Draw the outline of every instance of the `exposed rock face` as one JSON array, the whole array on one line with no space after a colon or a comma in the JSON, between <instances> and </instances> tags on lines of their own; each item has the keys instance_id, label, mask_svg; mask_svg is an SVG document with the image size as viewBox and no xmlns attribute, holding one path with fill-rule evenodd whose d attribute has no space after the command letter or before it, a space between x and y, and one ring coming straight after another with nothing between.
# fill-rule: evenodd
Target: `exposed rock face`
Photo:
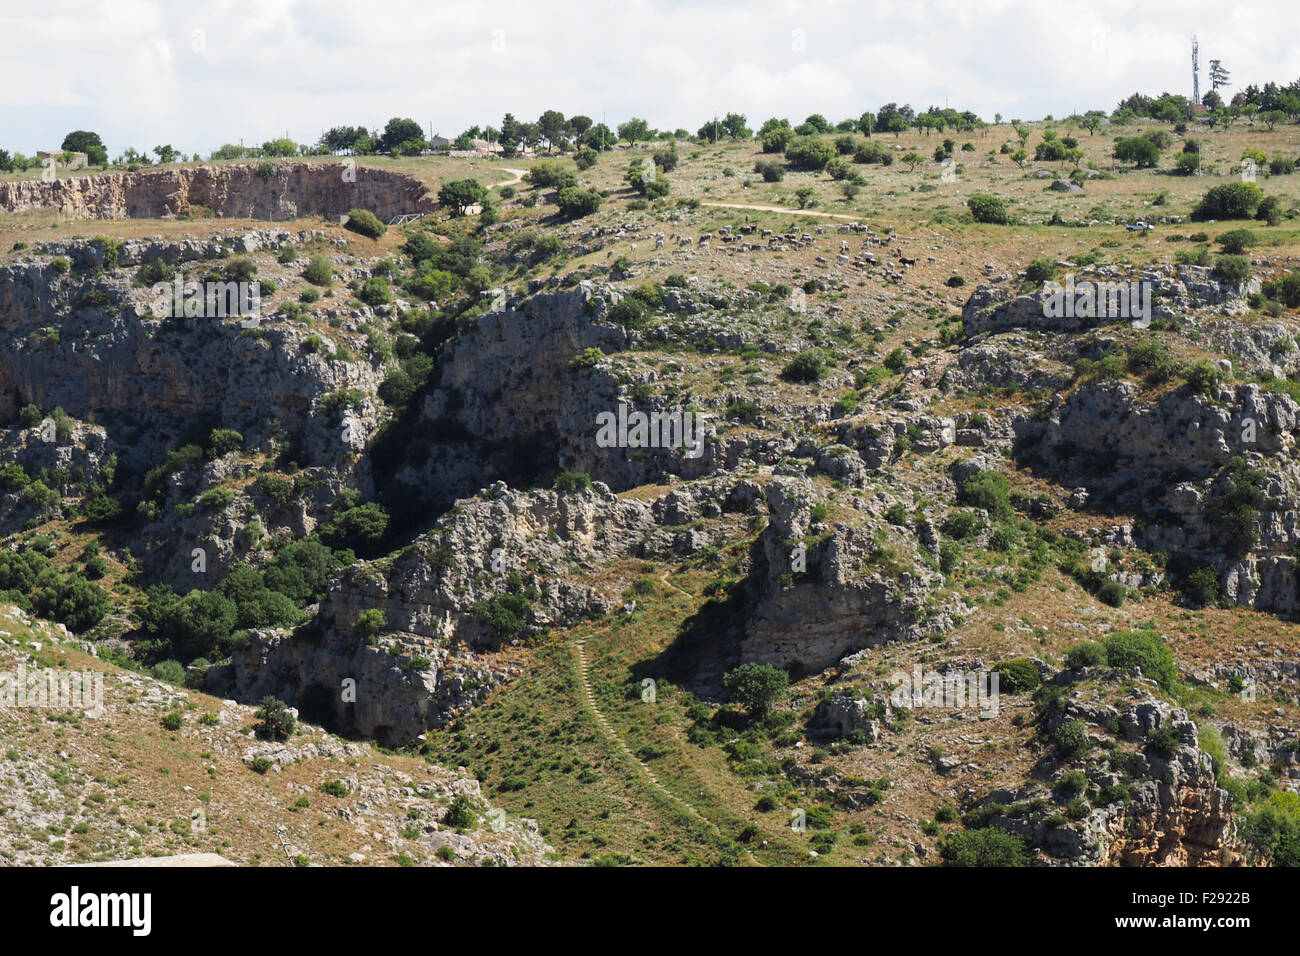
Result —
<instances>
[{"instance_id":1,"label":"exposed rock face","mask_svg":"<svg viewBox=\"0 0 1300 956\"><path fill-rule=\"evenodd\" d=\"M1106 283L1136 291L1134 284L1147 284L1150 292L1151 317L1167 317L1201 307L1214 306L1223 314L1234 315L1247 311L1246 296L1261 289L1261 282L1256 276L1239 285L1216 280L1206 266L1161 266L1132 278L1114 266L1080 269L1076 278L1079 289L1085 288L1084 283ZM1134 300L1124 314L1109 313L1099 304L1090 314L1072 309L1055 309L1051 296L1040 288L1027 295L1018 295L1009 288L980 285L963 307L963 329L968 336L1014 329L1029 329L1052 332L1076 332L1093 327L1135 320L1141 299ZM1114 301L1105 296L1101 301Z\"/></svg>"},{"instance_id":2,"label":"exposed rock face","mask_svg":"<svg viewBox=\"0 0 1300 956\"><path fill-rule=\"evenodd\" d=\"M1289 550L1300 537L1300 468L1292 458L1300 425L1300 408L1289 396L1250 384L1218 387L1209 397L1184 388L1164 393L1156 401L1143 400L1141 387L1128 381L1083 385L1067 397L1056 396L1039 415L1015 419L1019 456L1086 488L1091 502L1111 503L1147 515L1138 541L1151 551L1183 552L1213 564L1220 573L1223 593L1237 603L1291 616L1300 608ZM1246 556L1225 556L1222 536L1210 519L1211 505L1227 486L1222 467L1237 455L1264 472L1256 544ZM1152 489L1152 476L1161 476L1163 484Z\"/></svg>"},{"instance_id":3,"label":"exposed rock face","mask_svg":"<svg viewBox=\"0 0 1300 956\"><path fill-rule=\"evenodd\" d=\"M461 483L450 485L464 495L510 467L534 474L558 468L586 472L618 489L649 481L667 471L687 478L706 474L721 466L721 450L706 427L702 454L690 458L683 448L600 447L597 440L599 414L617 414L620 404L632 410L673 412L681 409L657 408L628 398L611 372L602 366L575 367L570 364L578 354L592 348L611 354L633 346L636 335L607 320L608 309L620 298L610 288L583 281L572 289L541 293L482 316L474 326L449 343L441 359L439 387L427 395L421 413L430 426L468 436L453 462L445 442L422 464L410 466L399 478L417 489L446 483L445 475L459 473Z\"/></svg>"},{"instance_id":4,"label":"exposed rock face","mask_svg":"<svg viewBox=\"0 0 1300 956\"><path fill-rule=\"evenodd\" d=\"M70 219L170 218L182 216L282 220L312 215L339 216L354 208L366 208L385 221L402 214L434 211L435 204L422 183L408 175L367 166L329 163L286 162L257 164L205 165L45 181L33 180L0 183L0 209L10 213L49 208Z\"/></svg>"},{"instance_id":5,"label":"exposed rock face","mask_svg":"<svg viewBox=\"0 0 1300 956\"><path fill-rule=\"evenodd\" d=\"M406 743L426 729L439 726L519 671L509 659L509 646L479 610L507 596L516 596L524 631L534 634L609 613L623 597L584 579L620 557L661 558L703 547L708 542L670 531L704 506L716 513L733 488L725 484L667 494L654 503L620 499L604 484L569 493L511 491L500 482L479 497L462 501L430 531L395 559L355 565L339 576L319 610L312 636L263 633L228 665L208 670L212 690L253 701L269 693L303 706L328 724L390 743ZM387 629L372 646L356 636L361 613L372 608L383 613ZM355 701L345 700L341 690L348 679L355 681Z\"/></svg>"},{"instance_id":6,"label":"exposed rock face","mask_svg":"<svg viewBox=\"0 0 1300 956\"><path fill-rule=\"evenodd\" d=\"M835 526L826 537L810 537L812 494L807 479L776 479L769 483L765 493L771 521L762 538L767 573L755 583L759 592L754 600L741 647L741 661L756 661L789 668L796 674L820 670L864 648L891 641L915 639L950 628L951 619L941 612L927 617L922 613L925 596L942 582L942 576L928 569L918 556L914 541L891 537L886 523L868 520L864 528ZM885 538L893 552L894 574L885 569L876 545ZM800 560L806 564L806 572L798 570Z\"/></svg>"},{"instance_id":7,"label":"exposed rock face","mask_svg":"<svg viewBox=\"0 0 1300 956\"><path fill-rule=\"evenodd\" d=\"M1217 786L1210 756L1199 749L1197 728L1185 711L1140 690L1122 708L1081 699L1077 694L1043 726L1049 734L1066 721L1083 722L1094 735L1101 727L1117 728L1121 740L1137 746L1126 763L1128 799L1094 807L1082 820L1052 824L1031 815L997 814L990 818L990 824L1030 839L1032 844L1054 860L1085 865L1165 866L1231 865L1240 863L1230 814L1232 796ZM1084 772L1089 784L1099 788L1120 785L1123 778L1105 758L1085 757ZM995 791L988 799L1005 807L1046 796L1041 783L1029 783L1015 792ZM1053 780L1062 768L1050 754L1040 763L1038 777ZM1157 742L1156 731L1167 735Z\"/></svg>"}]
</instances>

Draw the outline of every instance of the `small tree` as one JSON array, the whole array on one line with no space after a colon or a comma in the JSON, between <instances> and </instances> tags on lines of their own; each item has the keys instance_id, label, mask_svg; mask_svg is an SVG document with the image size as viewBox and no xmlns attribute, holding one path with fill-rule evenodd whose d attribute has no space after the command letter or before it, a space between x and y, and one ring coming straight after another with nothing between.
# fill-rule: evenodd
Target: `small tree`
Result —
<instances>
[{"instance_id":1,"label":"small tree","mask_svg":"<svg viewBox=\"0 0 1300 956\"><path fill-rule=\"evenodd\" d=\"M295 730L296 720L283 701L269 695L261 699L255 716L259 721L253 726L257 737L264 740L287 741Z\"/></svg>"},{"instance_id":2,"label":"small tree","mask_svg":"<svg viewBox=\"0 0 1300 956\"><path fill-rule=\"evenodd\" d=\"M740 704L751 716L762 717L787 689L790 677L785 671L767 664L745 663L723 675L723 685L730 700Z\"/></svg>"},{"instance_id":3,"label":"small tree","mask_svg":"<svg viewBox=\"0 0 1300 956\"><path fill-rule=\"evenodd\" d=\"M452 209L455 216L465 215L468 208L474 205L480 205L488 199L488 191L477 180L466 178L445 183L440 187L438 195L440 204Z\"/></svg>"}]
</instances>

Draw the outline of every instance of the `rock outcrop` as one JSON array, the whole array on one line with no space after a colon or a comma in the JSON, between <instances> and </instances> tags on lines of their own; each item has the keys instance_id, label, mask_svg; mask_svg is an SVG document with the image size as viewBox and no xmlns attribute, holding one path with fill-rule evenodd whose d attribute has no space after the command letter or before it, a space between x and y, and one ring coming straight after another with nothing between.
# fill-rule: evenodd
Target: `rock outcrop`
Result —
<instances>
[{"instance_id":1,"label":"rock outcrop","mask_svg":"<svg viewBox=\"0 0 1300 956\"><path fill-rule=\"evenodd\" d=\"M0 211L53 210L69 219L198 218L206 217L281 220L317 215L336 218L355 208L368 209L385 222L402 214L432 212L437 206L421 182L404 174L368 166L327 162L267 162L258 164L219 164L131 172L116 172L87 177L0 182Z\"/></svg>"}]
</instances>

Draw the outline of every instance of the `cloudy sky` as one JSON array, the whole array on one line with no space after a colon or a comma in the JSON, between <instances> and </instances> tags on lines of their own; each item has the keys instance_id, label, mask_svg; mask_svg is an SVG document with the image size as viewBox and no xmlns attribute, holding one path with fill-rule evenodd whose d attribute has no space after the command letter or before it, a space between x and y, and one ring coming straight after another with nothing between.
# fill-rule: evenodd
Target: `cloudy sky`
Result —
<instances>
[{"instance_id":1,"label":"cloudy sky","mask_svg":"<svg viewBox=\"0 0 1300 956\"><path fill-rule=\"evenodd\" d=\"M1029 119L1113 106L1130 91L1190 93L1190 35L1200 35L1203 92L1209 58L1220 58L1233 75L1229 92L1250 83L1300 78L1295 8L1289 0L1212 3L1205 0L1105 0L1069 5L1028 0L851 2L847 0L346 0L121 0L45 2L0 8L6 80L0 87L0 147L28 153L57 145L71 128L99 131L111 154L168 143L185 152L208 152L225 142L256 144L277 135L313 143L332 124L379 126L393 115L411 116L442 135L454 135L471 124L498 125L504 111L532 120L548 107L616 123L636 114L656 127L696 129L715 112L743 111L755 127L772 114L798 120L817 111L836 121L893 100L920 109L936 105Z\"/></svg>"}]
</instances>

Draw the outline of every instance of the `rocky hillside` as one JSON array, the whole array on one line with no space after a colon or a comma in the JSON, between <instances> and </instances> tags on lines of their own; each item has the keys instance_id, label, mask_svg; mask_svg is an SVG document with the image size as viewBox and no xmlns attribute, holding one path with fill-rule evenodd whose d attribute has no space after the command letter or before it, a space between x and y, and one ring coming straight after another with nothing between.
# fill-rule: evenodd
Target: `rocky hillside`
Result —
<instances>
[{"instance_id":1,"label":"rocky hillside","mask_svg":"<svg viewBox=\"0 0 1300 956\"><path fill-rule=\"evenodd\" d=\"M33 741L10 752L7 859L29 863L210 849L239 862L347 862L851 864L1236 865L1277 862L1269 821L1290 818L1300 789L1297 582L1300 327L1286 291L1296 260L1280 250L1240 268L1126 235L1121 212L1062 227L1059 204L1083 200L1052 192L1016 226L988 226L899 205L904 171L873 171L888 213L768 211L758 201L718 205L750 143L681 152L681 198L649 202L623 188L612 157L582 173L605 203L587 218L563 219L546 176L501 188L482 216L430 216L370 238L338 227L337 215L365 207L382 219L434 209L422 179L363 163L345 186L340 163L221 165L0 185L0 209L97 219L148 218L157 234L86 237L29 223L0 263L0 598L13 607L12 663L66 661L106 672L106 717L2 710ZM1050 282L1137 283L1151 294L1149 316L1057 315ZM259 740L254 712L272 698L295 710L300 728L285 740ZM196 799L210 829L197 836L175 822ZM310 222L215 229L213 217ZM973 702L945 698L944 682L989 690ZM972 159L965 176L996 178L1006 171ZM829 180L798 170L830 209Z\"/></svg>"}]
</instances>

